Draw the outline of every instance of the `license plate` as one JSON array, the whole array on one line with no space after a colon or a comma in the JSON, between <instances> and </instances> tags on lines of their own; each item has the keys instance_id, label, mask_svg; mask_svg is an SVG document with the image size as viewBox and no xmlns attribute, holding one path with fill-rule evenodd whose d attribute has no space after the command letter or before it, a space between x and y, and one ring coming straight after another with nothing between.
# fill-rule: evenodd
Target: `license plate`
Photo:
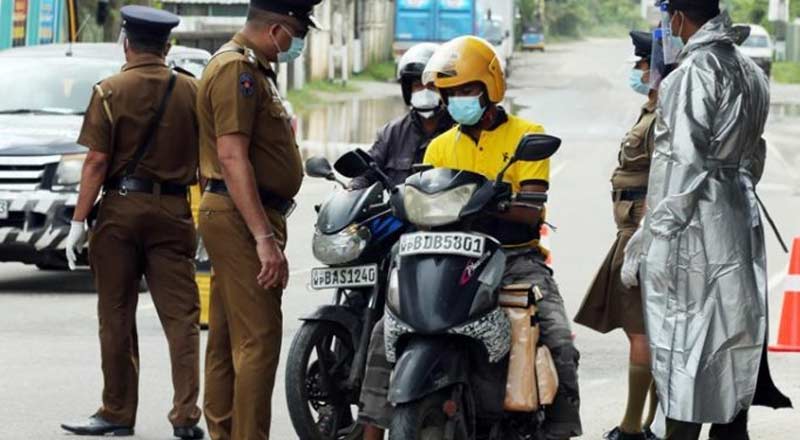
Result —
<instances>
[{"instance_id":1,"label":"license plate","mask_svg":"<svg viewBox=\"0 0 800 440\"><path fill-rule=\"evenodd\" d=\"M0 200L0 219L8 219L9 215L9 207L10 203L8 201L4 200Z\"/></svg>"},{"instance_id":2,"label":"license plate","mask_svg":"<svg viewBox=\"0 0 800 440\"><path fill-rule=\"evenodd\" d=\"M485 240L484 236L453 232L443 233L421 232L402 235L400 239L400 248L399 252L400 256L406 256L422 254L451 254L477 258L482 256L484 252Z\"/></svg>"},{"instance_id":3,"label":"license plate","mask_svg":"<svg viewBox=\"0 0 800 440\"><path fill-rule=\"evenodd\" d=\"M334 268L314 268L311 272L311 288L317 290L340 288L369 287L375 285L377 281L377 264L371 265Z\"/></svg>"}]
</instances>

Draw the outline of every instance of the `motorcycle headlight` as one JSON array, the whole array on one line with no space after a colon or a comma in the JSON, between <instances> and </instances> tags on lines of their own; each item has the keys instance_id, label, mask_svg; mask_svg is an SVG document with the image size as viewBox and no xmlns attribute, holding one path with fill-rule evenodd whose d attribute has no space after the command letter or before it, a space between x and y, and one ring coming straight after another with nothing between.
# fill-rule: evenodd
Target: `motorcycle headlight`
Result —
<instances>
[{"instance_id":1,"label":"motorcycle headlight","mask_svg":"<svg viewBox=\"0 0 800 440\"><path fill-rule=\"evenodd\" d=\"M314 236L312 247L313 253L316 259L325 264L332 265L344 264L357 259L365 248L371 235L369 228L352 225L338 233L329 235L323 234L317 229Z\"/></svg>"},{"instance_id":2,"label":"motorcycle headlight","mask_svg":"<svg viewBox=\"0 0 800 440\"><path fill-rule=\"evenodd\" d=\"M69 155L64 155L59 163L55 173L53 182L54 188L52 189L63 189L66 187L72 187L80 183L82 167L87 154L71 154Z\"/></svg>"},{"instance_id":3,"label":"motorcycle headlight","mask_svg":"<svg viewBox=\"0 0 800 440\"><path fill-rule=\"evenodd\" d=\"M393 268L390 273L388 282L387 291L387 302L391 308L399 312L400 310L400 298L398 268Z\"/></svg>"},{"instance_id":4,"label":"motorcycle headlight","mask_svg":"<svg viewBox=\"0 0 800 440\"><path fill-rule=\"evenodd\" d=\"M449 224L458 220L460 212L470 199L476 188L477 184L466 184L450 190L431 195L422 192L410 186L406 186L403 201L408 220L414 224L427 227L434 227Z\"/></svg>"}]
</instances>

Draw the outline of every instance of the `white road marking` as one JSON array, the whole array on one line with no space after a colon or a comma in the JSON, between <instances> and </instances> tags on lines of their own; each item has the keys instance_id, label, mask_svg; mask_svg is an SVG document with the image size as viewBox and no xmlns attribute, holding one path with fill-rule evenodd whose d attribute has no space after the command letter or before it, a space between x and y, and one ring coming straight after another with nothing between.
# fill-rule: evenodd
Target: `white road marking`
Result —
<instances>
[{"instance_id":1,"label":"white road marking","mask_svg":"<svg viewBox=\"0 0 800 440\"><path fill-rule=\"evenodd\" d=\"M779 288L784 281L786 277L786 273L788 272L788 266L787 268L775 274L770 278L768 288L769 292L774 292L778 288Z\"/></svg>"},{"instance_id":2,"label":"white road marking","mask_svg":"<svg viewBox=\"0 0 800 440\"><path fill-rule=\"evenodd\" d=\"M553 178L559 174L566 166L568 162L565 161L558 164L551 172L551 178Z\"/></svg>"},{"instance_id":3,"label":"white road marking","mask_svg":"<svg viewBox=\"0 0 800 440\"><path fill-rule=\"evenodd\" d=\"M796 170L794 168L791 162L784 156L779 148L775 145L776 143L772 142L773 137L765 136L766 144L768 152L770 156L778 161L784 168L791 178L795 181L800 181L800 173Z\"/></svg>"}]
</instances>

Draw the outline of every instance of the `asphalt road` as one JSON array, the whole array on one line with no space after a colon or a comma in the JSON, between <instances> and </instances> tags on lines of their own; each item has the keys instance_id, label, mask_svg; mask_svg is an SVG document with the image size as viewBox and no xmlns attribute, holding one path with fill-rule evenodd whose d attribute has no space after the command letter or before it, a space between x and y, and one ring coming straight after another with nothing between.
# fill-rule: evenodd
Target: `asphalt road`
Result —
<instances>
[{"instance_id":1,"label":"asphalt road","mask_svg":"<svg viewBox=\"0 0 800 440\"><path fill-rule=\"evenodd\" d=\"M595 271L603 259L614 234L608 180L615 163L619 140L635 119L643 99L627 89L629 43L621 40L593 40L575 44L550 46L547 53L518 54L509 95L522 116L544 124L548 131L563 138L564 143L553 164L549 218L559 229L551 238L556 274L569 314L574 314ZM89 273L44 272L18 264L1 264L0 269L0 440L44 440L65 438L59 427L60 422L78 420L93 413L99 405L101 386L95 298ZM774 108L767 132L771 150L760 193L787 238L800 237L800 126L797 113L800 108L800 90L788 86L773 89ZM606 336L575 326L576 341L582 354L580 372L585 439L596 439L619 422L624 408L627 378L627 345L621 331ZM140 295L138 324L141 359L140 400L136 439L167 439L172 435L166 416L170 406L169 361L165 339L149 295ZM313 208L333 188L330 183L307 179L299 196L300 206L291 219L289 257L292 273L290 284L284 295L284 321L283 360L299 324L297 318L330 300L329 294L312 293L307 287L309 271L315 264L309 247L315 218ZM795 410L773 411L759 408L752 410L751 435L753 439L795 439L800 437L800 418ZM781 285L788 259L779 249L771 233L767 237L771 289L771 333L773 340L778 321L782 292ZM800 403L800 354L771 354L773 374L784 392ZM282 361L274 397L273 439L295 439L284 402Z\"/></svg>"}]
</instances>

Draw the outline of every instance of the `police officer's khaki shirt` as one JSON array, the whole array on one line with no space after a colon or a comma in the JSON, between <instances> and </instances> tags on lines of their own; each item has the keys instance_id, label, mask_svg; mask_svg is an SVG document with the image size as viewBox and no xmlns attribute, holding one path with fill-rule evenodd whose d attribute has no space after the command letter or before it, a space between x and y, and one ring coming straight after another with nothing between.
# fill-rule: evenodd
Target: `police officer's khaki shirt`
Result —
<instances>
[{"instance_id":1,"label":"police officer's khaki shirt","mask_svg":"<svg viewBox=\"0 0 800 440\"><path fill-rule=\"evenodd\" d=\"M78 142L92 150L111 155L108 178L119 178L141 143L145 141L144 136L157 112L167 88L170 72L163 59L155 55L144 54L135 62L124 65L121 72L102 81L96 85L85 115ZM198 149L197 120L195 106L197 87L196 82L192 77L178 72L176 82L150 147L140 162L135 175L161 182L189 185L196 181L198 164Z\"/></svg>"},{"instance_id":2,"label":"police officer's khaki shirt","mask_svg":"<svg viewBox=\"0 0 800 440\"><path fill-rule=\"evenodd\" d=\"M654 150L654 140L653 131L655 120L655 103L649 102L642 107L639 120L625 136L622 141L618 158L619 165L614 172L611 180L613 189L618 190L647 188L648 182L651 158Z\"/></svg>"},{"instance_id":3,"label":"police officer's khaki shirt","mask_svg":"<svg viewBox=\"0 0 800 440\"><path fill-rule=\"evenodd\" d=\"M241 134L250 138L249 158L253 166L258 187L285 198L292 198L299 190L302 179L302 164L291 125L290 116L284 107L275 85L267 76L266 71L271 71L267 58L240 34L236 34L230 44L247 49L245 55L234 51L220 53L214 56L205 70L199 88L197 105L200 124L200 141L201 173L205 178L224 179L217 153L217 138L225 135Z\"/></svg>"}]
</instances>

